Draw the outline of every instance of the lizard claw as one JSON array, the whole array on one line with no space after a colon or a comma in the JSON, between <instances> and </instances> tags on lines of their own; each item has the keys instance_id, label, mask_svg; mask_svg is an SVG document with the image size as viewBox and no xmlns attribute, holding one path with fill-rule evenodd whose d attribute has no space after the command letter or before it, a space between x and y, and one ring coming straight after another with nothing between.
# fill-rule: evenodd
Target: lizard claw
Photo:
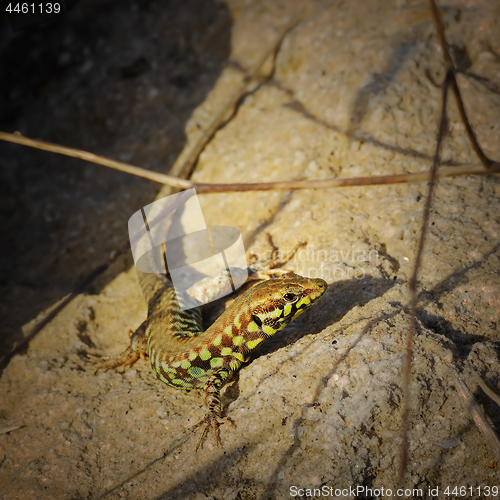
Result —
<instances>
[{"instance_id":1,"label":"lizard claw","mask_svg":"<svg viewBox=\"0 0 500 500\"><path fill-rule=\"evenodd\" d=\"M207 413L205 417L198 423L191 427L193 430L203 425L203 430L199 440L196 447L196 451L201 448L203 448L203 445L211 429L212 429L213 434L217 447L221 448L222 444L219 427L223 424L227 422L234 428L236 428L236 423L229 417L220 417L213 413Z\"/></svg>"},{"instance_id":2,"label":"lizard claw","mask_svg":"<svg viewBox=\"0 0 500 500\"><path fill-rule=\"evenodd\" d=\"M295 255L299 249L308 244L305 242L300 242L295 245L293 249L284 255L280 255L278 249L274 244L270 235L268 234L269 242L272 248L272 253L271 258L261 261L259 260L257 255L253 254L249 255L250 269L248 280L265 280L285 274L291 271L280 268L289 262Z\"/></svg>"},{"instance_id":3,"label":"lizard claw","mask_svg":"<svg viewBox=\"0 0 500 500\"><path fill-rule=\"evenodd\" d=\"M98 357L91 354L87 353L87 357L95 363L96 363L96 370L104 369L105 370L121 366L125 369L133 365L139 358L140 354L133 350L129 347L124 351L116 356Z\"/></svg>"}]
</instances>

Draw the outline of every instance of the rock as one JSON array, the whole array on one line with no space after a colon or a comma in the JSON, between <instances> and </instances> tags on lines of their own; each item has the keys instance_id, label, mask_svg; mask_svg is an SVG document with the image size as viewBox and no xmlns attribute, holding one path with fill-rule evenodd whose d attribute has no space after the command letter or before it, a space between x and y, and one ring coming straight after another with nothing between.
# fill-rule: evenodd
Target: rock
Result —
<instances>
[{"instance_id":1,"label":"rock","mask_svg":"<svg viewBox=\"0 0 500 500\"><path fill-rule=\"evenodd\" d=\"M95 373L84 352L107 355L117 353L127 345L127 331L136 328L146 316L128 257L69 306L4 371L1 380L0 428L14 423L25 427L0 436L2 498L223 498L227 499L280 498L328 487L331 498L371 497L367 488L396 492L401 438L402 371L408 327L408 280L411 275L427 188L423 183L337 189L199 195L207 225L238 226L247 249L262 258L270 257L271 240L282 254L305 242L287 267L301 275L324 277L330 285L324 299L266 345L225 392L225 409L239 427L222 426L223 449L216 449L210 438L203 450L193 453L198 436L189 429L203 416L202 395L169 389L155 378L147 362L141 360L128 372ZM162 16L160 7L128 5L127 17L110 4L102 11L86 11L108 29L86 75L91 90L86 92L78 74L55 73L53 82L15 119L37 138L55 100L57 118L44 137L58 143L57 130L64 129L64 142L119 158L122 153L155 169L154 157L170 166L176 155L167 152L172 142L176 152L194 140L242 76L237 67L222 68L229 59L249 69L290 20L301 12L306 17L285 39L276 59L274 79L246 98L233 117L205 148L192 179L199 182L242 182L384 175L428 170L434 150L442 92L424 75L427 68L437 82L444 77L442 56L427 5L354 1L321 6L305 1L213 4L202 9L196 1ZM499 186L497 177L477 176L443 180L437 186L419 281L420 291L412 367L409 460L404 488L423 490L407 496L431 497L430 489L463 486L473 488L498 485L500 476L491 450L473 423L454 387L460 373L497 430L500 424L498 407L479 391L465 367L468 359L492 390L499 390L500 250ZM10 274L3 314L11 335L23 325L24 331L125 236L127 218L152 199L152 190L119 174L68 173L66 160L54 156L47 160L54 178L40 181L36 197L17 173L11 179L28 215L31 192L38 206L48 207L52 198L60 218L30 234L30 217L8 230L15 233L20 275ZM500 100L493 90L500 68L498 58L499 6L493 2L469 6L458 0L441 7L448 39L466 64L458 80L476 136L492 158L500 159L499 128ZM444 163L478 163L450 96L448 134L443 151ZM17 149L7 157L34 181L38 172L27 167L35 153ZM118 82L120 73L147 53L147 69ZM136 107L126 112L103 99L118 88L120 107L137 95ZM64 60L81 67L86 61L66 47ZM51 182L76 189L73 196L52 193ZM63 86L76 99L71 106L58 93ZM129 46L118 20L128 20ZM102 138L103 115L114 122ZM183 32L171 23L176 15L182 20ZM72 39L76 47L83 43L77 30ZM67 17L79 22L77 7ZM14 41L3 44L3 51L13 50ZM162 66L168 60L171 81ZM86 125L71 132L72 122Z\"/></svg>"}]
</instances>

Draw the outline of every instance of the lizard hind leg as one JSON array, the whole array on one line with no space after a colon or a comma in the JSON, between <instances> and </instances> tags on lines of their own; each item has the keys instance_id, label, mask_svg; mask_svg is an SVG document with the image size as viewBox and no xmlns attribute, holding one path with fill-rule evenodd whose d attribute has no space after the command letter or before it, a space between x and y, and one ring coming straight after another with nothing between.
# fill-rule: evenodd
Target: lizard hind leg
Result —
<instances>
[{"instance_id":1,"label":"lizard hind leg","mask_svg":"<svg viewBox=\"0 0 500 500\"><path fill-rule=\"evenodd\" d=\"M106 370L120 366L126 369L134 364L139 358L139 357L147 352L147 345L145 337L146 321L144 321L134 332L130 331L130 346L118 355L102 357L99 357L88 354L88 357L96 363L96 369L99 370L103 369Z\"/></svg>"}]
</instances>

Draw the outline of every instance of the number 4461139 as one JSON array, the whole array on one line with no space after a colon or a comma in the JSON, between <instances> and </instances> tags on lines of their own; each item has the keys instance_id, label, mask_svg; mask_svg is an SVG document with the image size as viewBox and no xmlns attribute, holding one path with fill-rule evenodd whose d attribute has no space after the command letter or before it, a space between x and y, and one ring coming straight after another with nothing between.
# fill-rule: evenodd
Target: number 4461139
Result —
<instances>
[{"instance_id":1,"label":"number 4461139","mask_svg":"<svg viewBox=\"0 0 500 500\"><path fill-rule=\"evenodd\" d=\"M54 13L57 14L61 11L61 7L59 3L51 3L47 2L45 3L30 3L9 3L6 8L6 12L11 13L26 14L30 13L35 14L35 13L48 14Z\"/></svg>"},{"instance_id":2,"label":"number 4461139","mask_svg":"<svg viewBox=\"0 0 500 500\"><path fill-rule=\"evenodd\" d=\"M492 496L497 497L499 490L498 486L468 487L463 486L459 487L458 486L452 487L448 486L444 491L444 495L458 497L464 497L468 496L473 497L488 497Z\"/></svg>"}]
</instances>

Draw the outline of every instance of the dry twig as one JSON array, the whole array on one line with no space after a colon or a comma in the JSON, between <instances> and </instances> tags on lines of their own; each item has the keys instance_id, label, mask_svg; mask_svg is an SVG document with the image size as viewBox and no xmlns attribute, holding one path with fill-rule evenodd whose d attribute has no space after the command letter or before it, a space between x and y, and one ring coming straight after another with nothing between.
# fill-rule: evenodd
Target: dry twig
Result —
<instances>
[{"instance_id":1,"label":"dry twig","mask_svg":"<svg viewBox=\"0 0 500 500\"><path fill-rule=\"evenodd\" d=\"M485 393L499 406L500 406L500 396L490 389L474 369L469 359L467 363L474 379Z\"/></svg>"},{"instance_id":2,"label":"dry twig","mask_svg":"<svg viewBox=\"0 0 500 500\"><path fill-rule=\"evenodd\" d=\"M245 183L204 183L194 182L184 178L160 173L106 158L89 152L33 139L27 138L18 134L12 134L0 131L0 140L15 143L80 159L101 165L179 189L188 189L195 188L199 194L253 191L320 189L375 185L383 185L425 182L430 180L431 175L429 171L401 174L364 177L285 181L277 182ZM436 179L469 175L490 175L498 172L487 171L478 164L465 164L459 166L442 168L436 172ZM181 167L175 170L182 170L182 165Z\"/></svg>"},{"instance_id":3,"label":"dry twig","mask_svg":"<svg viewBox=\"0 0 500 500\"><path fill-rule=\"evenodd\" d=\"M458 107L461 119L464 124L469 139L486 172L500 172L500 163L492 160L486 156L478 142L467 116L456 78L456 71L449 50L439 10L434 0L430 0L430 6L437 33L441 46L446 69L446 74L442 89L442 102L440 123L435 152L429 183L428 194L424 210L419 242L415 257L413 273L409 283L410 301L410 321L407 342L405 363L403 369L403 385L404 393L402 409L402 427L401 458L398 479L399 485L402 486L408 463L408 438L410 399L409 386L410 381L413 350L413 338L416 328L417 280L420 268L433 194L437 177L437 171L442 143L446 129L447 119L446 107L447 103L448 88L451 87Z\"/></svg>"},{"instance_id":4,"label":"dry twig","mask_svg":"<svg viewBox=\"0 0 500 500\"><path fill-rule=\"evenodd\" d=\"M489 423L485 414L481 407L477 403L464 381L458 376L456 390L464 402L465 406L467 407L476 426L483 434L487 443L491 446L497 461L500 462L500 443L493 429Z\"/></svg>"}]
</instances>

